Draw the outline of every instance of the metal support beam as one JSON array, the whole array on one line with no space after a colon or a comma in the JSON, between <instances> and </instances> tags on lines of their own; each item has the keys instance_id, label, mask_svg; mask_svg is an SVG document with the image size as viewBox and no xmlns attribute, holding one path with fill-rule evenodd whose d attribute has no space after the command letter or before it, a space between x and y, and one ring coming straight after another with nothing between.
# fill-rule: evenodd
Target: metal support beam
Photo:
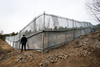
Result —
<instances>
[{"instance_id":1,"label":"metal support beam","mask_svg":"<svg viewBox=\"0 0 100 67\"><path fill-rule=\"evenodd\" d=\"M21 43L20 39L21 35L21 31L19 31L19 50L20 48L20 41Z\"/></svg>"},{"instance_id":2,"label":"metal support beam","mask_svg":"<svg viewBox=\"0 0 100 67\"><path fill-rule=\"evenodd\" d=\"M42 37L42 55L44 51L44 36L45 24L45 10L44 12L43 23L43 27L42 32L43 30Z\"/></svg>"},{"instance_id":3,"label":"metal support beam","mask_svg":"<svg viewBox=\"0 0 100 67\"><path fill-rule=\"evenodd\" d=\"M74 24L74 20L72 20L73 28L73 40L75 37L75 31Z\"/></svg>"}]
</instances>

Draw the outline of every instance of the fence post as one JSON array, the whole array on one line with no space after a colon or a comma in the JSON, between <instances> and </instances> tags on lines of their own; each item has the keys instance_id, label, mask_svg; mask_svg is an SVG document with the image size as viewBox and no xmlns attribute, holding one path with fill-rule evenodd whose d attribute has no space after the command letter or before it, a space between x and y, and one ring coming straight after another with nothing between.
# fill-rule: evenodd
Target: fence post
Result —
<instances>
[{"instance_id":1,"label":"fence post","mask_svg":"<svg viewBox=\"0 0 100 67\"><path fill-rule=\"evenodd\" d=\"M14 48L15 36L14 36L13 47Z\"/></svg>"},{"instance_id":2,"label":"fence post","mask_svg":"<svg viewBox=\"0 0 100 67\"><path fill-rule=\"evenodd\" d=\"M81 35L82 31L81 33L82 27L82 23L80 21L81 26L80 31L80 37Z\"/></svg>"},{"instance_id":3,"label":"fence post","mask_svg":"<svg viewBox=\"0 0 100 67\"><path fill-rule=\"evenodd\" d=\"M67 28L69 28L68 18L67 21Z\"/></svg>"},{"instance_id":4,"label":"fence post","mask_svg":"<svg viewBox=\"0 0 100 67\"><path fill-rule=\"evenodd\" d=\"M84 21L84 31L86 35L86 25Z\"/></svg>"},{"instance_id":5,"label":"fence post","mask_svg":"<svg viewBox=\"0 0 100 67\"><path fill-rule=\"evenodd\" d=\"M89 24L90 31L89 34L91 31L90 22Z\"/></svg>"},{"instance_id":6,"label":"fence post","mask_svg":"<svg viewBox=\"0 0 100 67\"><path fill-rule=\"evenodd\" d=\"M42 34L42 55L44 51L44 31Z\"/></svg>"},{"instance_id":7,"label":"fence post","mask_svg":"<svg viewBox=\"0 0 100 67\"><path fill-rule=\"evenodd\" d=\"M11 45L11 35L10 37L10 47Z\"/></svg>"},{"instance_id":8,"label":"fence post","mask_svg":"<svg viewBox=\"0 0 100 67\"><path fill-rule=\"evenodd\" d=\"M21 31L19 31L19 50L20 48L20 43Z\"/></svg>"},{"instance_id":9,"label":"fence post","mask_svg":"<svg viewBox=\"0 0 100 67\"><path fill-rule=\"evenodd\" d=\"M74 20L72 18L73 30L73 40L75 37L75 31L74 24Z\"/></svg>"},{"instance_id":10,"label":"fence post","mask_svg":"<svg viewBox=\"0 0 100 67\"><path fill-rule=\"evenodd\" d=\"M87 32L86 33L90 32L88 30L89 26L88 28L88 23L86 23L87 25Z\"/></svg>"},{"instance_id":11,"label":"fence post","mask_svg":"<svg viewBox=\"0 0 100 67\"><path fill-rule=\"evenodd\" d=\"M67 41L66 36L67 32L65 30L65 43ZM69 28L68 19L66 19L67 23L67 29L66 30Z\"/></svg>"},{"instance_id":12,"label":"fence post","mask_svg":"<svg viewBox=\"0 0 100 67\"><path fill-rule=\"evenodd\" d=\"M43 19L43 24L42 35L42 55L44 51L44 36L45 24L45 10L43 16L44 16Z\"/></svg>"},{"instance_id":13,"label":"fence post","mask_svg":"<svg viewBox=\"0 0 100 67\"><path fill-rule=\"evenodd\" d=\"M65 43L66 41L66 30L65 32Z\"/></svg>"}]
</instances>

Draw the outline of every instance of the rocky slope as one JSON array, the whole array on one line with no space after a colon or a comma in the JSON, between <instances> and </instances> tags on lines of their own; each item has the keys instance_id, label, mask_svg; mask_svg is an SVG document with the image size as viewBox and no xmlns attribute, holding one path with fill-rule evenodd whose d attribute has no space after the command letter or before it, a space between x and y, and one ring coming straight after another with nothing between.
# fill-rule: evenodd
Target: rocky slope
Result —
<instances>
[{"instance_id":1,"label":"rocky slope","mask_svg":"<svg viewBox=\"0 0 100 67\"><path fill-rule=\"evenodd\" d=\"M60 46L56 48L47 50L44 54L43 57L43 59L41 65L40 63L41 67L44 65L44 66L53 67L75 67L73 66L78 67L90 67L88 66L93 67L99 67L100 65L100 60L99 62L100 58L100 51L99 53L100 49L99 51L100 47L100 32L95 32L81 36L73 41L62 46ZM91 66L92 65L94 66Z\"/></svg>"},{"instance_id":2,"label":"rocky slope","mask_svg":"<svg viewBox=\"0 0 100 67\"><path fill-rule=\"evenodd\" d=\"M63 44L58 47L46 50L43 56L40 52L33 50L29 50L21 52L19 51L21 50L11 48L5 41L0 40L0 67L100 67L100 31L96 32L90 33L79 37L71 42L64 44Z\"/></svg>"}]
</instances>

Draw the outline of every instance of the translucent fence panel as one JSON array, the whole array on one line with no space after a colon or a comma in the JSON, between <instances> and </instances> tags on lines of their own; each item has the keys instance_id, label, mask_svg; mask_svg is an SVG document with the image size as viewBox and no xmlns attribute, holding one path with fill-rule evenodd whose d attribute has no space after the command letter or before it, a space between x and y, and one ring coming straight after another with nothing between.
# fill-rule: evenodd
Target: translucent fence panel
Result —
<instances>
[{"instance_id":1,"label":"translucent fence panel","mask_svg":"<svg viewBox=\"0 0 100 67\"><path fill-rule=\"evenodd\" d=\"M15 36L6 37L6 40L8 43L9 44L14 48L17 49L21 49L22 46L20 44L20 40L23 35L25 35L27 37L28 41L26 47L28 49L33 49L40 50L40 51L44 48L48 48L57 46L62 43L71 41L76 38L80 36L81 35L83 35L91 32L92 29L93 31L93 25L91 23L85 22L81 22L71 19L60 17L54 15L44 14L39 16L35 18L33 18L35 19L26 26ZM43 33L44 35L44 36L42 35ZM98 30L100 29L95 29ZM43 39L45 40L42 40Z\"/></svg>"},{"instance_id":2,"label":"translucent fence panel","mask_svg":"<svg viewBox=\"0 0 100 67\"><path fill-rule=\"evenodd\" d=\"M43 16L41 16L35 19L33 20L35 21L33 21L29 24L22 30L21 31L21 36L26 35L27 38L28 36L38 32L41 31L42 31L43 27Z\"/></svg>"},{"instance_id":3,"label":"translucent fence panel","mask_svg":"<svg viewBox=\"0 0 100 67\"><path fill-rule=\"evenodd\" d=\"M76 29L75 32L75 38L79 37L81 34L81 30L80 29Z\"/></svg>"},{"instance_id":4,"label":"translucent fence panel","mask_svg":"<svg viewBox=\"0 0 100 67\"><path fill-rule=\"evenodd\" d=\"M19 49L20 43L19 45L20 42L19 41L15 43L14 46L15 49Z\"/></svg>"},{"instance_id":5,"label":"translucent fence panel","mask_svg":"<svg viewBox=\"0 0 100 67\"><path fill-rule=\"evenodd\" d=\"M66 30L67 28L67 20L66 19L58 18L59 26L59 30Z\"/></svg>"},{"instance_id":6,"label":"translucent fence panel","mask_svg":"<svg viewBox=\"0 0 100 67\"><path fill-rule=\"evenodd\" d=\"M38 32L42 31L44 25L44 21L43 18L45 17L41 16L40 17L36 19L36 25L33 25L36 27L36 31L34 32Z\"/></svg>"},{"instance_id":7,"label":"translucent fence panel","mask_svg":"<svg viewBox=\"0 0 100 67\"><path fill-rule=\"evenodd\" d=\"M45 18L45 30L66 30L72 28L73 28L73 23L74 21L70 19L59 17L52 15L47 15L46 13Z\"/></svg>"},{"instance_id":8,"label":"translucent fence panel","mask_svg":"<svg viewBox=\"0 0 100 67\"><path fill-rule=\"evenodd\" d=\"M88 27L87 22L84 22L85 27Z\"/></svg>"},{"instance_id":9,"label":"translucent fence panel","mask_svg":"<svg viewBox=\"0 0 100 67\"><path fill-rule=\"evenodd\" d=\"M40 33L30 38L28 38L28 40L27 47L25 48L30 49L34 49L41 50L42 48L42 33Z\"/></svg>"},{"instance_id":10,"label":"translucent fence panel","mask_svg":"<svg viewBox=\"0 0 100 67\"><path fill-rule=\"evenodd\" d=\"M71 41L73 38L73 30L70 30L66 32L66 39L67 41Z\"/></svg>"},{"instance_id":11,"label":"translucent fence panel","mask_svg":"<svg viewBox=\"0 0 100 67\"><path fill-rule=\"evenodd\" d=\"M14 41L18 41L19 39L19 35L18 33L15 37Z\"/></svg>"},{"instance_id":12,"label":"translucent fence panel","mask_svg":"<svg viewBox=\"0 0 100 67\"><path fill-rule=\"evenodd\" d=\"M82 27L81 22L76 21L76 28L81 28Z\"/></svg>"},{"instance_id":13,"label":"translucent fence panel","mask_svg":"<svg viewBox=\"0 0 100 67\"><path fill-rule=\"evenodd\" d=\"M24 36L28 36L30 35L34 32L33 29L33 25L32 21L29 25L24 28L21 32L21 36L26 35Z\"/></svg>"},{"instance_id":14,"label":"translucent fence panel","mask_svg":"<svg viewBox=\"0 0 100 67\"><path fill-rule=\"evenodd\" d=\"M81 25L84 29L85 27L85 23L83 22L81 22Z\"/></svg>"},{"instance_id":15,"label":"translucent fence panel","mask_svg":"<svg viewBox=\"0 0 100 67\"><path fill-rule=\"evenodd\" d=\"M58 44L65 42L65 34L66 36L65 32L45 32L44 35L44 48L53 47L54 46L58 46Z\"/></svg>"},{"instance_id":16,"label":"translucent fence panel","mask_svg":"<svg viewBox=\"0 0 100 67\"><path fill-rule=\"evenodd\" d=\"M50 30L54 29L54 26L53 23L54 25L53 20L52 16L45 15L45 30Z\"/></svg>"},{"instance_id":17,"label":"translucent fence panel","mask_svg":"<svg viewBox=\"0 0 100 67\"><path fill-rule=\"evenodd\" d=\"M81 29L81 35L84 35L85 33L85 29Z\"/></svg>"},{"instance_id":18,"label":"translucent fence panel","mask_svg":"<svg viewBox=\"0 0 100 67\"><path fill-rule=\"evenodd\" d=\"M55 32L45 32L44 35L44 48L56 47L57 46L62 43L73 40L73 30L70 30L66 32L66 31L59 32L61 31Z\"/></svg>"}]
</instances>

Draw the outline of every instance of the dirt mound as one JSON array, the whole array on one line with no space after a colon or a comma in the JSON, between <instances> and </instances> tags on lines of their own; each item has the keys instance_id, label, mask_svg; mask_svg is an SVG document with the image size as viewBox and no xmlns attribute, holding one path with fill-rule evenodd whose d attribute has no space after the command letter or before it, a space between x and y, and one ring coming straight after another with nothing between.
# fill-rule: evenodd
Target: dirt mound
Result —
<instances>
[{"instance_id":1,"label":"dirt mound","mask_svg":"<svg viewBox=\"0 0 100 67\"><path fill-rule=\"evenodd\" d=\"M9 59L2 59L4 61L0 62L0 67L39 67L39 63L41 62L42 58L41 57L41 53L38 52L33 50L29 50L22 52L19 51L21 50L15 50L15 51L5 55L3 55L7 58ZM15 52L16 52L16 53L15 54ZM8 56L7 57L7 55L8 55ZM9 57L10 58L8 58L8 57Z\"/></svg>"},{"instance_id":2,"label":"dirt mound","mask_svg":"<svg viewBox=\"0 0 100 67\"><path fill-rule=\"evenodd\" d=\"M79 37L71 42L64 44L63 44L58 47L46 50L43 56L40 52L33 50L29 50L21 52L20 50L11 48L5 41L1 41L0 39L0 47L2 50L0 57L0 67L100 67L100 31L96 32L90 33ZM1 49L0 49L0 52L1 50ZM6 46L8 47L5 47Z\"/></svg>"},{"instance_id":3,"label":"dirt mound","mask_svg":"<svg viewBox=\"0 0 100 67\"><path fill-rule=\"evenodd\" d=\"M12 52L10 51L14 50L10 45L9 46L7 42L0 39L0 56L2 54Z\"/></svg>"},{"instance_id":4,"label":"dirt mound","mask_svg":"<svg viewBox=\"0 0 100 67\"><path fill-rule=\"evenodd\" d=\"M21 50L19 49L13 49L7 42L3 41L0 39L0 67L33 67L33 66L35 67L39 67L39 64L42 60L41 55L43 55L39 52L34 50L29 50L21 52Z\"/></svg>"},{"instance_id":5,"label":"dirt mound","mask_svg":"<svg viewBox=\"0 0 100 67\"><path fill-rule=\"evenodd\" d=\"M56 62L50 62L48 65L48 67L100 67L100 50L98 48L96 49L92 52L89 54L88 54L85 56L82 54L75 56L74 55L72 56L67 57L67 59L63 59L63 58ZM91 49L91 48L90 47L90 49Z\"/></svg>"}]
</instances>

